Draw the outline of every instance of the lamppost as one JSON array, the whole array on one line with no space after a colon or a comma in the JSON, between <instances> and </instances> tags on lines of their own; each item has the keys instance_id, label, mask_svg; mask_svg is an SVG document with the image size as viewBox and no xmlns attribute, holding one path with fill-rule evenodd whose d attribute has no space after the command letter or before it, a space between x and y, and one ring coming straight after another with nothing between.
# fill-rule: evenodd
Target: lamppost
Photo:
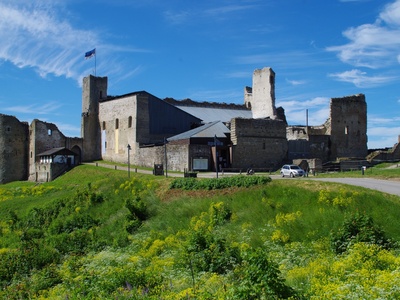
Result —
<instances>
[{"instance_id":1,"label":"lamppost","mask_svg":"<svg viewBox=\"0 0 400 300\"><path fill-rule=\"evenodd\" d=\"M215 153L215 163L216 175L217 180L218 178L218 158L217 145L218 141L215 133L214 139Z\"/></svg>"},{"instance_id":2,"label":"lamppost","mask_svg":"<svg viewBox=\"0 0 400 300\"><path fill-rule=\"evenodd\" d=\"M167 168L168 170L167 161L167 142L168 142L166 138L164 136L164 152L165 168L165 173L166 177L168 177L168 173Z\"/></svg>"},{"instance_id":3,"label":"lamppost","mask_svg":"<svg viewBox=\"0 0 400 300\"><path fill-rule=\"evenodd\" d=\"M128 153L128 178L130 178L130 153L131 147L128 143L127 147Z\"/></svg>"}]
</instances>

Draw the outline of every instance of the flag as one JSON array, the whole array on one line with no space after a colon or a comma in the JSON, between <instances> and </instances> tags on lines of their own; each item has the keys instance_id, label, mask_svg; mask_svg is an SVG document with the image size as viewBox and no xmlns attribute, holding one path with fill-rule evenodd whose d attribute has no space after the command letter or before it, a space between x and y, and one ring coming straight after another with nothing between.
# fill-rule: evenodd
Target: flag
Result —
<instances>
[{"instance_id":1,"label":"flag","mask_svg":"<svg viewBox=\"0 0 400 300\"><path fill-rule=\"evenodd\" d=\"M94 48L94 49L85 53L85 59L88 59L94 56L95 56L96 52L96 48Z\"/></svg>"}]
</instances>

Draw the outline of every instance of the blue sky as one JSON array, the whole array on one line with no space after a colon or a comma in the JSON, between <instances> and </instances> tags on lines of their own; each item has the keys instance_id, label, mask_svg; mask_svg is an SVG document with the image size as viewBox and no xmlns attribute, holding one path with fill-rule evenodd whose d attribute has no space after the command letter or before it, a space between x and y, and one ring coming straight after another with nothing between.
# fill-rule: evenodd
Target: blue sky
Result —
<instances>
[{"instance_id":1,"label":"blue sky","mask_svg":"<svg viewBox=\"0 0 400 300\"><path fill-rule=\"evenodd\" d=\"M145 90L160 98L191 99L199 101L210 101L243 104L243 87L252 85L252 74L255 69L270 67L276 72L276 105L284 108L290 125L305 125L306 109L309 109L309 125L320 125L329 117L329 99L361 93L366 95L368 111L368 148L391 147L397 142L400 129L400 0L204 0L200 1L154 0L0 0L0 113L16 116L21 121L31 122L34 118L53 123L67 136L80 136L81 96L81 78L95 72L99 76L109 76L109 95L119 95L136 91ZM84 53L95 48L97 56L85 61Z\"/></svg>"}]
</instances>

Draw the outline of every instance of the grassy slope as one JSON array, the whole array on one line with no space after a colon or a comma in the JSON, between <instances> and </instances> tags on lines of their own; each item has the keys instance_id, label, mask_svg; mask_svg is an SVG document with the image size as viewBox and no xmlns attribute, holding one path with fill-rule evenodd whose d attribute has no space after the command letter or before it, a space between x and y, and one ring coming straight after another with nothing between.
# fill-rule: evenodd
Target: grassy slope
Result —
<instances>
[{"instance_id":1,"label":"grassy slope","mask_svg":"<svg viewBox=\"0 0 400 300\"><path fill-rule=\"evenodd\" d=\"M258 229L274 219L277 213L286 213L298 211L302 211L302 226L293 226L293 238L298 241L325 236L335 227L342 222L346 212L358 210L367 213L395 239L400 241L400 228L395 224L399 217L399 197L387 195L357 187L346 188L348 193L356 193L356 201L345 209L341 209L344 214L337 214L336 210L326 206L326 214L320 216L321 205L318 205L319 190L328 190L335 194L341 189L341 185L334 183L277 180L265 187L230 191L196 192L168 191L169 182L174 179L140 174L132 174L133 179L137 176L158 181L157 194L163 203L155 204L157 213L146 225L142 230L150 230L167 231L172 229L176 231L189 222L190 218L202 211L207 211L211 202L223 201L229 204L234 212L238 217L237 225L250 222ZM39 185L43 190L27 196L23 187L34 187L35 183L17 182L0 186L0 220L6 219L10 210L15 211L19 217L24 217L32 207L43 207L48 203L57 199L71 197L77 190L86 188L90 184L94 190L101 192L109 200L91 212L95 218L99 218L108 222L114 218L118 219L123 209L123 200L116 196L114 192L120 183L128 179L126 172L109 169L83 165L52 182ZM308 234L314 232L312 237Z\"/></svg>"},{"instance_id":2,"label":"grassy slope","mask_svg":"<svg viewBox=\"0 0 400 300\"><path fill-rule=\"evenodd\" d=\"M245 242L254 247L261 246L271 242L271 237L275 235L277 243L282 242L282 236L276 235L277 231L288 235L289 242L301 242L308 243L328 237L331 231L339 227L347 214L357 211L365 212L372 217L377 224L381 226L390 238L400 242L400 229L397 223L399 216L399 197L387 195L357 187L348 187L344 190L339 183L311 182L301 180L277 180L265 186L246 189L234 189L218 191L168 191L168 184L174 179L136 174L132 174L133 181L138 177L147 179L156 184L155 195L148 195L146 200L151 212L151 218L145 222L136 235L128 236L123 225L128 210L124 207L125 195L114 192L127 180L127 172L89 166L80 166L53 182L36 185L32 183L12 183L0 187L0 220L4 233L0 240L2 248L19 248L19 239L4 235L10 209L23 219L33 207L44 207L58 199L69 198L77 191L85 189L90 185L92 189L103 194L106 201L90 208L88 212L93 218L101 220L96 232L99 239L109 246L117 247L123 252L126 245L131 253L127 239L137 244L136 236L148 245L152 240L163 239L188 229L192 217L199 216L201 212L207 212L211 203L224 202L233 212L232 221L219 229L227 240L240 243ZM347 204L340 206L319 202L321 190L326 191L331 201L335 199L344 199Z\"/></svg>"}]
</instances>

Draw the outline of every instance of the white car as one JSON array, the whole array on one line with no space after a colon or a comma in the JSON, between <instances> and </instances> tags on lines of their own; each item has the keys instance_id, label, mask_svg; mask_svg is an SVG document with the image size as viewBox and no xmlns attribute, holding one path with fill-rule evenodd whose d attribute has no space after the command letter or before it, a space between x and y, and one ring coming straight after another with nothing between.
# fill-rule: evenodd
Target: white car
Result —
<instances>
[{"instance_id":1,"label":"white car","mask_svg":"<svg viewBox=\"0 0 400 300\"><path fill-rule=\"evenodd\" d=\"M288 176L292 177L296 177L305 176L305 174L304 170L299 167L298 165L290 164L291 165L286 165L282 166L280 173L281 173L282 177Z\"/></svg>"}]
</instances>

